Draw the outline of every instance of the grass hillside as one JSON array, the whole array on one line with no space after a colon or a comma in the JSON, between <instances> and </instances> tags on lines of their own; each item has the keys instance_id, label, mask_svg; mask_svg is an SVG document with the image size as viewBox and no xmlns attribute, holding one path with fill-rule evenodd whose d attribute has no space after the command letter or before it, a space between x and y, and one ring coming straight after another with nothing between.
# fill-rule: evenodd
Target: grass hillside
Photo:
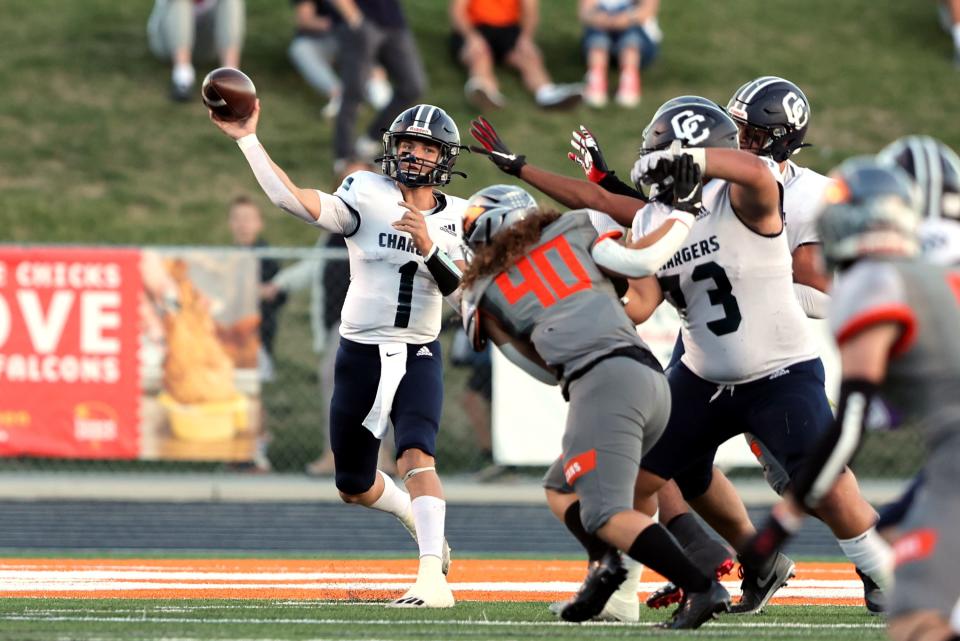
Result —
<instances>
[{"instance_id":1,"label":"grass hillside","mask_svg":"<svg viewBox=\"0 0 960 641\"><path fill-rule=\"evenodd\" d=\"M169 66L150 57L144 35L150 0L4 0L5 15L17 18L0 21L0 87L0 208L7 242L160 243L219 244L229 241L224 220L225 203L234 193L249 192L266 203L237 149L211 126L200 103L174 104L167 99ZM875 151L898 135L917 132L934 134L954 146L960 145L958 76L950 64L950 40L937 26L934 2L891 0L766 0L664 0L661 23L666 35L661 59L645 76L645 99L640 109L544 113L536 110L513 77L504 82L512 108L489 116L509 142L539 165L577 175L565 157L569 130L581 121L592 128L622 174L633 160L644 124L660 102L678 94L699 93L724 103L739 84L760 74L784 75L803 87L814 105L810 141L817 145L799 158L819 170L826 170L848 155ZM330 187L331 124L319 118L322 99L312 94L290 66L286 54L293 19L287 0L248 0L248 34L243 67L256 81L263 105L260 137L279 164L304 186ZM417 34L432 84L425 99L448 108L466 136L472 112L462 97L463 75L448 55L446 3L441 0L405 0L404 6ZM574 0L544 0L540 39L558 81L574 81L582 76ZM453 193L465 196L484 185L505 179L484 158L467 156L457 166L471 176L450 186ZM277 215L267 234L274 244L308 245L315 232ZM197 64L201 78L213 62Z\"/></svg>"}]
</instances>

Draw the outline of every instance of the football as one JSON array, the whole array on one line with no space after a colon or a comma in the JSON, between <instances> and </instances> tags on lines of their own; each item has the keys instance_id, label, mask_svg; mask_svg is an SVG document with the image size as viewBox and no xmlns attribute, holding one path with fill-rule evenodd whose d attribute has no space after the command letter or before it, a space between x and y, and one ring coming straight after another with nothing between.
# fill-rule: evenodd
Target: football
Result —
<instances>
[{"instance_id":1,"label":"football","mask_svg":"<svg viewBox=\"0 0 960 641\"><path fill-rule=\"evenodd\" d=\"M219 119L230 122L244 120L253 112L256 100L256 90L254 84L248 76L238 69L229 67L220 67L208 73L203 82L201 92L203 103L216 114Z\"/></svg>"}]
</instances>

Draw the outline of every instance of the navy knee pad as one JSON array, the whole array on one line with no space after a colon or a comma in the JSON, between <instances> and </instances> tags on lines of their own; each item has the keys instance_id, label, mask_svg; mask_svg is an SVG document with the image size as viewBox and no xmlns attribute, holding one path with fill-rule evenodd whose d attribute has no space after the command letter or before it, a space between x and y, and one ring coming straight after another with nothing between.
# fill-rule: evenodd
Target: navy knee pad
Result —
<instances>
[{"instance_id":1,"label":"navy knee pad","mask_svg":"<svg viewBox=\"0 0 960 641\"><path fill-rule=\"evenodd\" d=\"M700 497L707 491L712 480L713 472L713 466L710 464L704 467L691 468L684 471L673 479L680 490L684 500L688 501Z\"/></svg>"},{"instance_id":2,"label":"navy knee pad","mask_svg":"<svg viewBox=\"0 0 960 641\"><path fill-rule=\"evenodd\" d=\"M336 472L335 477L335 484L338 490L346 494L353 495L359 495L371 489L376 479L376 471L375 467L372 473L358 472L354 471Z\"/></svg>"}]
</instances>

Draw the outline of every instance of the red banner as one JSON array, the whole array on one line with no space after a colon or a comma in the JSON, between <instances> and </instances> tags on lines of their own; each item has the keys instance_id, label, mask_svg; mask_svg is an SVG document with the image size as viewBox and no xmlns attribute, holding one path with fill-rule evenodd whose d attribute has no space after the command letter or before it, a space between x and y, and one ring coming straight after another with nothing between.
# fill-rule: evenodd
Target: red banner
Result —
<instances>
[{"instance_id":1,"label":"red banner","mask_svg":"<svg viewBox=\"0 0 960 641\"><path fill-rule=\"evenodd\" d=\"M136 459L139 452L140 397L138 306L142 298L139 249L28 249L0 248L0 456L45 456L65 458Z\"/></svg>"}]
</instances>

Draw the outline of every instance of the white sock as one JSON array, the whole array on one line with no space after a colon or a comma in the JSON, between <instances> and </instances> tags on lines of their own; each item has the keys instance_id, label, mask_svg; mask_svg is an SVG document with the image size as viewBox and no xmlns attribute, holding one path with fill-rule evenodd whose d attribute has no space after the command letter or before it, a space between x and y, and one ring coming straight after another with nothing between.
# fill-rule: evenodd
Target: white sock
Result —
<instances>
[{"instance_id":1,"label":"white sock","mask_svg":"<svg viewBox=\"0 0 960 641\"><path fill-rule=\"evenodd\" d=\"M837 540L844 553L852 563L884 589L888 588L891 584L893 565L893 553L892 549L877 532L875 526L871 528L859 536L844 540Z\"/></svg>"},{"instance_id":2,"label":"white sock","mask_svg":"<svg viewBox=\"0 0 960 641\"><path fill-rule=\"evenodd\" d=\"M433 496L423 495L412 500L412 507L413 517L416 527L417 538L421 558L428 555L441 559L444 535L445 509L446 505L444 500Z\"/></svg>"},{"instance_id":3,"label":"white sock","mask_svg":"<svg viewBox=\"0 0 960 641\"><path fill-rule=\"evenodd\" d=\"M431 555L421 556L418 569L417 582L420 583L422 578L431 583L436 582L438 578L445 582L446 580L441 569L441 560Z\"/></svg>"},{"instance_id":4,"label":"white sock","mask_svg":"<svg viewBox=\"0 0 960 641\"><path fill-rule=\"evenodd\" d=\"M384 490L380 498L369 507L392 514L401 522L415 540L417 540L416 530L410 496L396 485L390 476L380 470L376 470L383 479L384 483Z\"/></svg>"},{"instance_id":5,"label":"white sock","mask_svg":"<svg viewBox=\"0 0 960 641\"><path fill-rule=\"evenodd\" d=\"M954 43L955 49L960 50L960 23L952 25L951 31Z\"/></svg>"},{"instance_id":6,"label":"white sock","mask_svg":"<svg viewBox=\"0 0 960 641\"><path fill-rule=\"evenodd\" d=\"M628 555L624 554L622 557L624 567L627 569L627 576L616 592L617 595L624 598L637 598L643 568L643 564Z\"/></svg>"},{"instance_id":7,"label":"white sock","mask_svg":"<svg viewBox=\"0 0 960 641\"><path fill-rule=\"evenodd\" d=\"M178 86L189 86L193 84L195 80L195 71L193 65L186 63L180 63L173 66L172 77L172 82Z\"/></svg>"}]
</instances>

